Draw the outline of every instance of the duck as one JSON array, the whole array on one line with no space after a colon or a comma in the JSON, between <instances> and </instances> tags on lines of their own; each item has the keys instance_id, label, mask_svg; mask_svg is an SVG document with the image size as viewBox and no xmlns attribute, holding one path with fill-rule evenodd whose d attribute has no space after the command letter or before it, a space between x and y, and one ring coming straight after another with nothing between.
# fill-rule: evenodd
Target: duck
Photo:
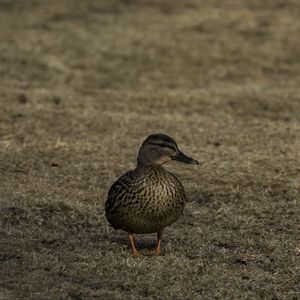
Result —
<instances>
[{"instance_id":1,"label":"duck","mask_svg":"<svg viewBox=\"0 0 300 300\"><path fill-rule=\"evenodd\" d=\"M130 244L133 258L142 255L137 249L133 234L144 234L157 233L156 247L150 252L156 255L161 255L161 243L163 231L166 227L171 225L182 215L186 201L186 194L183 185L175 175L165 169L163 165L172 161L198 165L199 162L180 151L175 140L166 134L157 133L159 134L152 134L146 138L142 144L138 153L136 168L125 173L116 180L109 189L107 199L105 203L105 215L107 220L115 230L119 229L127 232L128 238Z\"/></svg>"}]
</instances>

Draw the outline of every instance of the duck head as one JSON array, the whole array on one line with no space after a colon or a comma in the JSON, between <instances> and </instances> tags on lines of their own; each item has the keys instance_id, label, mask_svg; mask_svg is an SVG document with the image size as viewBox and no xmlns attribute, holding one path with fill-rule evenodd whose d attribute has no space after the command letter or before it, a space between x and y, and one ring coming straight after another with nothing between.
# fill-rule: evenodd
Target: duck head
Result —
<instances>
[{"instance_id":1,"label":"duck head","mask_svg":"<svg viewBox=\"0 0 300 300\"><path fill-rule=\"evenodd\" d=\"M188 164L199 164L199 162L181 152L178 148L176 141L172 138L167 135L163 134L152 134L144 141L139 151L137 160L139 164L146 165L161 165L170 161L174 160L182 162Z\"/></svg>"}]
</instances>

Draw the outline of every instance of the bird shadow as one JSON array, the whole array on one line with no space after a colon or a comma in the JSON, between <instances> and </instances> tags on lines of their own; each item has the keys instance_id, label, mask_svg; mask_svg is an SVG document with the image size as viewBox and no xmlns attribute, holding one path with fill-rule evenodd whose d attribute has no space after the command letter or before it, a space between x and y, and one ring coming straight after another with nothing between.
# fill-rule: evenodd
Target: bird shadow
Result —
<instances>
[{"instance_id":1,"label":"bird shadow","mask_svg":"<svg viewBox=\"0 0 300 300\"><path fill-rule=\"evenodd\" d=\"M136 245L140 250L147 250L152 249L155 247L156 243L156 236L155 234L151 235L144 236L144 235L135 234L134 237ZM115 232L111 231L113 232L102 233L100 238L110 242L115 243L121 246L126 246L130 247L129 242L126 234L122 233Z\"/></svg>"}]
</instances>

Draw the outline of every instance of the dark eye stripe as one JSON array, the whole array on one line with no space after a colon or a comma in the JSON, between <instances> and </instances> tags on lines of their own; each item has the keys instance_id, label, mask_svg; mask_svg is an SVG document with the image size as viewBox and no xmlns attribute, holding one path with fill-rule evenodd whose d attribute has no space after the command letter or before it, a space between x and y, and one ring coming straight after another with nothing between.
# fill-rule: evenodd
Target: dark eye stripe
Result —
<instances>
[{"instance_id":1,"label":"dark eye stripe","mask_svg":"<svg viewBox=\"0 0 300 300\"><path fill-rule=\"evenodd\" d=\"M171 149L175 151L176 151L176 148L172 145L164 143L153 143L153 142L148 144L158 146L170 148Z\"/></svg>"}]
</instances>

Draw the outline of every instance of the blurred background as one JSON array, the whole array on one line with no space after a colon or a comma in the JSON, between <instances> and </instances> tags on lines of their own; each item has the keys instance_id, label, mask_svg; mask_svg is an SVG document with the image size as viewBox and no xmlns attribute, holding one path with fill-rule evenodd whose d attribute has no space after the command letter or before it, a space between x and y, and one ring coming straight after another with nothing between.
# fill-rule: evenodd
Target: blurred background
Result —
<instances>
[{"instance_id":1,"label":"blurred background","mask_svg":"<svg viewBox=\"0 0 300 300\"><path fill-rule=\"evenodd\" d=\"M148 299L251 298L296 299L299 294L300 222L299 190L300 68L300 5L298 0L233 0L229 1L129 0L96 1L54 0L50 1L30 0L22 1L0 0L0 219L1 223L0 276L0 299ZM165 133L173 137L184 152L203 163L198 167L171 164L167 168L176 174L184 184L189 200L184 216L167 230L163 243L164 256L157 258L147 258L135 261L130 258L125 235L110 228L103 215L103 207L109 187L118 176L134 167L139 146L148 135L157 132ZM141 243L149 243L149 237L142 237Z\"/></svg>"},{"instance_id":2,"label":"blurred background","mask_svg":"<svg viewBox=\"0 0 300 300\"><path fill-rule=\"evenodd\" d=\"M13 79L16 87L21 88L27 84L31 87L53 87L58 88L62 86L75 87L80 91L94 89L173 89L177 88L186 89L204 88L230 84L271 88L282 84L296 87L299 82L298 36L299 32L299 6L297 1L242 1L238 0L230 1L146 1L123 0L117 1L32 1L21 1L1 0L1 71L5 84L10 84Z\"/></svg>"}]
</instances>

